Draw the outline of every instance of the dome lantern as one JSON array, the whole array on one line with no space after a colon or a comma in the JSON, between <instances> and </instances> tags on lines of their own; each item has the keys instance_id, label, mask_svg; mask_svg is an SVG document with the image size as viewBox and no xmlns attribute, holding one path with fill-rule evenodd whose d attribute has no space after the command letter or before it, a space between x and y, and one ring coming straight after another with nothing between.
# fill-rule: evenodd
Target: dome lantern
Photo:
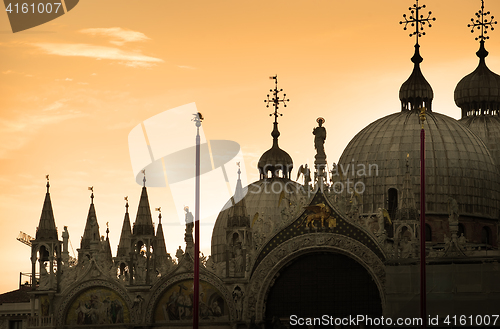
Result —
<instances>
[{"instance_id":1,"label":"dome lantern","mask_svg":"<svg viewBox=\"0 0 500 329\"><path fill-rule=\"evenodd\" d=\"M286 103L290 100L285 98L286 94L283 94L283 99L279 99L279 93L283 91L283 89L278 89L277 84L277 75L270 78L275 80L275 88L270 90L274 98L270 99L268 94L266 102L268 108L270 103L272 103L275 109L270 115L275 117L273 125L273 130L271 134L273 138L273 146L261 156L258 163L258 167L260 174L260 179L268 178L268 172L271 172L271 178L276 177L280 177L280 170L281 172L281 177L289 179L290 177L293 166L293 162L289 154L278 146L278 138L280 135L278 128L278 122L277 120L278 116L283 116L278 111L280 101L286 107Z\"/></svg>"},{"instance_id":2,"label":"dome lantern","mask_svg":"<svg viewBox=\"0 0 500 329\"><path fill-rule=\"evenodd\" d=\"M406 31L408 24L415 27L415 31L409 34L410 37L416 36L415 52L411 60L414 64L414 68L410 76L402 85L399 92L399 97L402 105L401 110L406 111L426 107L430 112L433 96L433 92L432 88L423 75L420 69L420 64L423 60L419 52L419 37L425 35L423 29L426 24L431 27L431 21L435 21L436 19L430 17L432 13L430 10L426 19L425 17L418 12L426 7L425 5L419 6L417 0L413 7L409 8L411 14L408 18L405 13L403 16L404 21L400 21L400 24L405 24L404 29Z\"/></svg>"},{"instance_id":3,"label":"dome lantern","mask_svg":"<svg viewBox=\"0 0 500 329\"><path fill-rule=\"evenodd\" d=\"M472 24L468 24L472 33L476 30L481 30L480 35L474 39L480 41L480 47L476 54L479 58L479 63L477 67L473 72L461 79L455 88L454 95L456 105L462 109L462 119L469 117L488 115L495 116L499 116L500 106L500 76L489 69L486 64L485 59L488 55L488 51L485 48L485 41L490 38L486 35L489 29L494 30L493 26L498 21L493 21L494 15L489 18L490 12L484 12L484 1L482 1L481 9L475 15L477 20L471 19Z\"/></svg>"}]
</instances>

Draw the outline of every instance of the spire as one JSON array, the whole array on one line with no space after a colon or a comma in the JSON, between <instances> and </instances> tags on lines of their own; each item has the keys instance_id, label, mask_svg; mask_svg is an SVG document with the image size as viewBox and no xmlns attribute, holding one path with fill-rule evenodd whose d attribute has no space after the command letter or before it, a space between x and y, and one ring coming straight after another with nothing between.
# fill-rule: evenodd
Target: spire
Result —
<instances>
[{"instance_id":1,"label":"spire","mask_svg":"<svg viewBox=\"0 0 500 329\"><path fill-rule=\"evenodd\" d=\"M430 111L433 97L433 90L423 75L420 69L420 64L423 60L419 51L419 38L426 34L423 30L426 24L431 27L431 21L435 21L435 18L430 18L432 12L429 10L427 18L420 14L420 11L426 7L425 5L419 6L418 1L416 0L416 4L409 8L411 14L408 18L405 13L403 16L404 20L398 23L404 24L404 30L407 30L408 24L415 27L415 31L409 34L410 37L416 36L415 51L411 60L414 64L413 72L407 80L402 85L399 92L399 96L402 106L402 111L418 109L425 106Z\"/></svg>"},{"instance_id":2,"label":"spire","mask_svg":"<svg viewBox=\"0 0 500 329\"><path fill-rule=\"evenodd\" d=\"M418 214L415 201L413 190L413 184L411 178L409 167L409 154L407 154L406 163L406 170L402 189L401 202L398 209L396 213L396 220L418 220Z\"/></svg>"},{"instance_id":3,"label":"spire","mask_svg":"<svg viewBox=\"0 0 500 329\"><path fill-rule=\"evenodd\" d=\"M81 245L80 249L91 249L92 245L96 244L97 247L100 240L99 225L98 225L96 213L93 201L94 197L93 192L93 187L89 187L89 190L92 191L91 196L91 202L90 206L85 227L84 234L81 241Z\"/></svg>"},{"instance_id":4,"label":"spire","mask_svg":"<svg viewBox=\"0 0 500 329\"><path fill-rule=\"evenodd\" d=\"M476 29L480 31L480 35L474 39L479 40L480 46L476 54L479 58L479 62L478 66L473 72L461 79L455 89L454 95L456 105L462 109L462 118L478 115L498 115L500 110L500 76L489 69L486 64L485 59L488 55L488 51L485 48L485 41L490 38L486 35L489 29L494 30L493 26L498 21L493 21L494 16L488 19L490 12L484 12L484 0L482 0L481 9L475 15L477 20L471 19L472 24L468 24L472 34Z\"/></svg>"},{"instance_id":5,"label":"spire","mask_svg":"<svg viewBox=\"0 0 500 329\"><path fill-rule=\"evenodd\" d=\"M150 235L154 236L154 228L151 215L148 196L146 187L143 186L138 208L136 219L133 228L133 235Z\"/></svg>"},{"instance_id":6,"label":"spire","mask_svg":"<svg viewBox=\"0 0 500 329\"><path fill-rule=\"evenodd\" d=\"M155 239L153 243L153 248L157 264L162 264L168 260L167 251L162 227L161 218L162 218L161 211L161 207L154 209L159 212L159 223L158 225Z\"/></svg>"},{"instance_id":7,"label":"spire","mask_svg":"<svg viewBox=\"0 0 500 329\"><path fill-rule=\"evenodd\" d=\"M271 177L277 177L280 170L284 178L290 178L291 171L293 167L293 163L291 158L288 153L279 148L278 143L278 138L280 135L278 128L278 117L283 115L277 111L281 102L285 106L289 99L285 99L286 94L283 94L283 98L281 100L278 94L284 90L282 89L278 89L277 75L276 75L269 78L275 80L275 88L270 90L273 94L271 100L269 93L266 100L263 101L267 103L267 109L272 102L275 111L269 115L274 117L273 129L271 135L273 138L273 144L272 148L265 152L261 157L258 163L258 168L260 172L261 179L263 179L267 176L267 172L271 171Z\"/></svg>"},{"instance_id":8,"label":"spire","mask_svg":"<svg viewBox=\"0 0 500 329\"><path fill-rule=\"evenodd\" d=\"M129 255L131 243L131 234L132 236L129 214L128 210L129 206L128 201L128 197L125 197L126 204L125 206L126 210L123 222L119 243L117 250L117 257L128 257Z\"/></svg>"},{"instance_id":9,"label":"spire","mask_svg":"<svg viewBox=\"0 0 500 329\"><path fill-rule=\"evenodd\" d=\"M234 195L231 198L232 206L229 210L228 213L227 228L236 227L250 227L250 221L249 216L247 210L240 178L240 170L238 167L238 178Z\"/></svg>"},{"instance_id":10,"label":"spire","mask_svg":"<svg viewBox=\"0 0 500 329\"><path fill-rule=\"evenodd\" d=\"M240 176L241 174L240 166L240 162L237 162L238 170L237 172L238 176L234 195L232 199L233 203L233 205L238 202L244 197L244 193L243 190Z\"/></svg>"},{"instance_id":11,"label":"spire","mask_svg":"<svg viewBox=\"0 0 500 329\"><path fill-rule=\"evenodd\" d=\"M49 179L49 175L46 175L47 182L46 185L47 190L44 202L40 219L35 238L37 239L53 239L57 240L58 236L51 202L49 188L50 188Z\"/></svg>"},{"instance_id":12,"label":"spire","mask_svg":"<svg viewBox=\"0 0 500 329\"><path fill-rule=\"evenodd\" d=\"M109 222L107 222L106 225L107 226L106 231L106 237L104 242L105 259L108 263L112 264L112 255L110 243L109 238Z\"/></svg>"}]
</instances>

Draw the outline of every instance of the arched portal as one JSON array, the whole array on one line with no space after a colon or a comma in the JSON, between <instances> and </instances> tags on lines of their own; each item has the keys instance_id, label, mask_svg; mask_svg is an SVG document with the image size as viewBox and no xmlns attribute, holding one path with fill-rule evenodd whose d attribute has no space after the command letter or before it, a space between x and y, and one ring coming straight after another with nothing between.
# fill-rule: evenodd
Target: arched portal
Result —
<instances>
[{"instance_id":1,"label":"arched portal","mask_svg":"<svg viewBox=\"0 0 500 329\"><path fill-rule=\"evenodd\" d=\"M360 315L369 316L373 318L382 316L382 303L378 288L371 275L363 266L353 259L343 254L325 251L304 254L293 260L279 271L274 284L269 290L266 306L265 321L268 328L272 328L277 318L287 322L292 314L302 318L308 318L321 317L325 315L341 318ZM297 329L301 326L293 326Z\"/></svg>"}]
</instances>

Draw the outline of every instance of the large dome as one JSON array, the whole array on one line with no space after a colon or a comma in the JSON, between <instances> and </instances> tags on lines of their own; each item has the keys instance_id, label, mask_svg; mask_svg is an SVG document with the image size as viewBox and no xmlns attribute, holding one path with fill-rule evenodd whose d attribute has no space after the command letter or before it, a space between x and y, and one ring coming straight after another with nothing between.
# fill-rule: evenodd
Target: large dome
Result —
<instances>
[{"instance_id":1,"label":"large dome","mask_svg":"<svg viewBox=\"0 0 500 329\"><path fill-rule=\"evenodd\" d=\"M425 124L426 140L426 214L448 214L449 196L457 201L461 215L497 219L499 214L498 202L499 188L499 180L494 161L483 141L467 128L454 119L438 113L428 112ZM360 214L374 214L378 208L388 208L388 199L389 189L396 189L400 198L406 169L406 158L409 153L409 167L417 209L419 209L420 185L419 181L420 135L421 128L417 109L389 115L374 122L357 134L346 147L339 161L339 170L353 165L357 169L366 166L366 174L353 178L350 170L348 177L353 181L363 182L366 189L360 196L359 210ZM374 171L374 166L378 166L378 174ZM371 175L367 169L372 165Z\"/></svg>"},{"instance_id":2,"label":"large dome","mask_svg":"<svg viewBox=\"0 0 500 329\"><path fill-rule=\"evenodd\" d=\"M289 221L295 219L295 215L302 211L307 199L307 195L301 185L286 178L276 177L257 181L244 188L243 195L245 195L243 199L249 217L253 235L254 243L257 247L261 245ZM227 239L228 220L231 214L231 207L225 206L223 211L220 212L215 223L212 236L212 256L215 262L219 262L224 260L224 255L227 244Z\"/></svg>"},{"instance_id":3,"label":"large dome","mask_svg":"<svg viewBox=\"0 0 500 329\"><path fill-rule=\"evenodd\" d=\"M479 115L475 116L468 116L458 121L461 123L472 131L484 141L488 148L498 168L500 168L500 117L497 115Z\"/></svg>"}]
</instances>

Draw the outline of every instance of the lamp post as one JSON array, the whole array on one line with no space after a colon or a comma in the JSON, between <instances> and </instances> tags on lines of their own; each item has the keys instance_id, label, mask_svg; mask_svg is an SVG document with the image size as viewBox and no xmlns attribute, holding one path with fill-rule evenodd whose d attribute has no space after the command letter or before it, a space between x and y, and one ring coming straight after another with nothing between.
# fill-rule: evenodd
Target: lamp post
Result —
<instances>
[{"instance_id":1,"label":"lamp post","mask_svg":"<svg viewBox=\"0 0 500 329\"><path fill-rule=\"evenodd\" d=\"M196 169L195 192L195 226L194 259L194 276L193 283L194 287L193 306L193 329L198 329L199 313L199 250L200 246L199 236L200 205L200 139L199 128L204 117L199 112L194 115L193 121L194 121L197 128L196 143Z\"/></svg>"}]
</instances>

